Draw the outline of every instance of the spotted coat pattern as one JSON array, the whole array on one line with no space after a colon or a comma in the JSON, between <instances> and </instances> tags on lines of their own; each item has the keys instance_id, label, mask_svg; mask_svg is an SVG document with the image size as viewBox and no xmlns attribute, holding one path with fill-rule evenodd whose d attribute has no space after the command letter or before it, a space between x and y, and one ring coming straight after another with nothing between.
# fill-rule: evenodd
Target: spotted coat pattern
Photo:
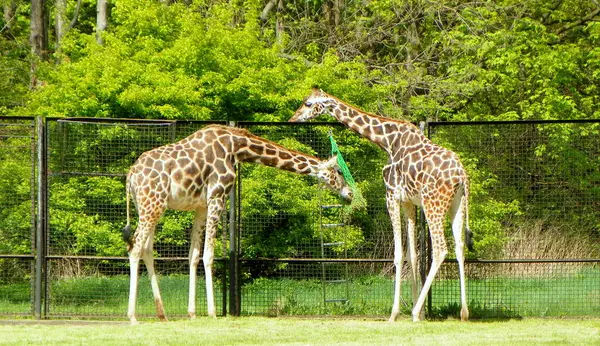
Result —
<instances>
[{"instance_id":1,"label":"spotted coat pattern","mask_svg":"<svg viewBox=\"0 0 600 346\"><path fill-rule=\"evenodd\" d=\"M448 251L444 235L444 220L448 212L453 222L453 230L461 280L461 320L467 320L469 315L466 300L464 269L464 243L472 247L471 233L468 227L468 207L469 187L467 175L457 155L453 152L434 143L422 134L418 128L409 122L386 118L367 113L336 98L315 87L312 92L289 121L307 121L325 113L329 114L349 128L377 145L388 154L388 162L383 169L383 177L386 187L388 211L391 219L394 233L394 261L396 266L395 297L390 321L394 321L399 313L400 305L400 283L403 258L401 230L401 208L406 213L408 228L408 260L412 275L413 320L417 321L423 318L422 308L429 289L438 270ZM423 207L430 232L432 243L433 261L431 269L420 293L418 295L416 266L415 229L415 205ZM467 226L463 233L463 220Z\"/></svg>"},{"instance_id":2,"label":"spotted coat pattern","mask_svg":"<svg viewBox=\"0 0 600 346\"><path fill-rule=\"evenodd\" d=\"M195 218L191 236L190 261L190 284L188 314L195 318L195 294L197 266L199 262L202 233L206 230L203 255L207 292L208 316L216 316L212 279L212 266L214 258L214 242L217 225L225 203L226 196L234 184L236 177L235 165L239 162L252 162L318 178L328 187L338 192L347 200L351 199L352 193L338 167L336 156L326 161L285 148L275 143L251 134L247 130L217 125L210 125L180 141L144 152L130 169L127 178L127 223L123 236L128 245L131 275L128 317L132 323L136 323L135 310L137 293L139 258L144 260L150 276L158 318L166 320L152 258L153 236L156 224L166 209L195 211ZM129 204L131 195L138 211L139 221L136 231L131 235Z\"/></svg>"}]
</instances>

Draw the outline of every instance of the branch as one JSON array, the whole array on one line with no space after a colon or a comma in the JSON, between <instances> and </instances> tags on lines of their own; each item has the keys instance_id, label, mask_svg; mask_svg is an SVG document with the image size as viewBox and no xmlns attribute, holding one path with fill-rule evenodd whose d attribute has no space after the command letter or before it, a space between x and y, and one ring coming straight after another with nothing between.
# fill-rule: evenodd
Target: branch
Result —
<instances>
[{"instance_id":1,"label":"branch","mask_svg":"<svg viewBox=\"0 0 600 346\"><path fill-rule=\"evenodd\" d=\"M5 24L4 27L3 27L0 29L0 33L4 31L6 29L10 29L11 22L15 19L16 15L15 13Z\"/></svg>"},{"instance_id":2,"label":"branch","mask_svg":"<svg viewBox=\"0 0 600 346\"><path fill-rule=\"evenodd\" d=\"M546 21L552 12L558 9L562 4L563 0L559 0L546 14L542 16L542 22L543 24L547 24Z\"/></svg>"},{"instance_id":3,"label":"branch","mask_svg":"<svg viewBox=\"0 0 600 346\"><path fill-rule=\"evenodd\" d=\"M78 16L81 6L82 0L78 0L77 3L76 8L75 8L72 21L70 23L69 27L66 29L65 34L73 28L77 21Z\"/></svg>"},{"instance_id":4,"label":"branch","mask_svg":"<svg viewBox=\"0 0 600 346\"><path fill-rule=\"evenodd\" d=\"M264 22L268 20L267 19L269 13L275 5L275 0L269 0L269 1L264 8L260 15L260 19Z\"/></svg>"},{"instance_id":5,"label":"branch","mask_svg":"<svg viewBox=\"0 0 600 346\"><path fill-rule=\"evenodd\" d=\"M278 55L281 59L282 58L294 61L297 60L302 60L304 64L308 67L309 67L315 64L312 62L302 57L285 53L278 53Z\"/></svg>"},{"instance_id":6,"label":"branch","mask_svg":"<svg viewBox=\"0 0 600 346\"><path fill-rule=\"evenodd\" d=\"M572 29L582 24L591 20L600 13L600 7L598 7L598 8L581 19L566 25L559 29L555 34L559 35L564 32Z\"/></svg>"}]
</instances>

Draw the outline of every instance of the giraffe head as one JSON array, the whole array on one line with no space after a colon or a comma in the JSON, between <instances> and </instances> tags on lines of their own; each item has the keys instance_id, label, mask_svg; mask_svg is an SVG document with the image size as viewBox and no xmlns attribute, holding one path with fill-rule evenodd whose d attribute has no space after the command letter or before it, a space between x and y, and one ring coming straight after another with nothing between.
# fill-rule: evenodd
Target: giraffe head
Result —
<instances>
[{"instance_id":1,"label":"giraffe head","mask_svg":"<svg viewBox=\"0 0 600 346\"><path fill-rule=\"evenodd\" d=\"M347 202L351 202L353 197L353 193L350 187L347 183L343 175L341 170L338 165L337 156L332 156L329 160L321 162L318 166L318 170L317 177L320 181L324 182L327 187L339 193L343 199Z\"/></svg>"},{"instance_id":2,"label":"giraffe head","mask_svg":"<svg viewBox=\"0 0 600 346\"><path fill-rule=\"evenodd\" d=\"M298 109L295 113L292 118L289 119L289 122L304 122L310 120L319 116L322 114L330 112L332 106L335 105L335 99L330 96L317 87L313 87L312 92L309 96L305 98L302 105Z\"/></svg>"}]
</instances>

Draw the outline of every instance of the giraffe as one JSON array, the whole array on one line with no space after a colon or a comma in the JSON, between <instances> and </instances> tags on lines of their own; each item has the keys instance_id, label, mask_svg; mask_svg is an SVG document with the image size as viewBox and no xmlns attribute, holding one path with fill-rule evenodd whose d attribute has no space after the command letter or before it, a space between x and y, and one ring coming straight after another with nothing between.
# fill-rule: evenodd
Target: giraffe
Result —
<instances>
[{"instance_id":1,"label":"giraffe","mask_svg":"<svg viewBox=\"0 0 600 346\"><path fill-rule=\"evenodd\" d=\"M401 231L401 208L407 217L408 245L408 260L412 276L412 290L413 304L412 317L415 322L423 319L423 305L435 276L447 254L447 248L444 235L444 220L448 211L452 221L452 228L455 241L455 251L459 266L461 297L461 320L468 321L469 311L467 307L464 266L464 242L472 251L472 233L468 226L468 206L469 190L468 177L457 155L453 152L435 144L422 134L417 127L408 122L386 118L367 113L332 96L315 87L289 121L294 122L308 121L324 113L329 114L352 130L376 144L389 155L388 163L383 167L383 177L386 188L386 202L392 225L394 237L395 293L390 322L395 321L400 309L400 288L403 259ZM416 221L415 206L422 206L429 226L433 255L431 267L421 291L418 295L415 238L415 225ZM463 221L466 224L463 241Z\"/></svg>"},{"instance_id":2,"label":"giraffe","mask_svg":"<svg viewBox=\"0 0 600 346\"><path fill-rule=\"evenodd\" d=\"M214 257L214 241L219 219L224 207L225 200L236 179L235 165L239 162L253 162L301 174L313 176L338 193L348 202L353 196L337 165L337 156L325 161L287 149L275 143L251 134L247 130L217 125L210 125L175 143L169 144L143 153L129 170L126 181L127 223L123 231L123 238L128 244L130 268L130 284L128 316L132 324L137 324L135 313L137 294L139 260L143 259L150 278L158 319L166 321L162 300L153 263L153 236L157 222L167 208L178 210L195 211L189 255L189 292L188 313L190 318L195 318L196 307L195 302L196 274L200 256L201 237L205 230L203 261L205 271L208 313L209 317L216 317L213 287L212 269ZM132 236L130 220L130 196L132 196L139 215L138 227Z\"/></svg>"}]
</instances>

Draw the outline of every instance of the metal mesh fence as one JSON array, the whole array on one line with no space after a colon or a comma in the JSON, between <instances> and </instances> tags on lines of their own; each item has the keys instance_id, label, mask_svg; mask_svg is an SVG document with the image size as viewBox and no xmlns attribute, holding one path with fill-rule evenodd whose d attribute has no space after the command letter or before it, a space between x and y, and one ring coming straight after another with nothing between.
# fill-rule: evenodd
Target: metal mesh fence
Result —
<instances>
[{"instance_id":1,"label":"metal mesh fence","mask_svg":"<svg viewBox=\"0 0 600 346\"><path fill-rule=\"evenodd\" d=\"M564 122L438 123L430 124L430 135L434 141L459 153L469 172L471 181L471 227L475 234L475 253L470 257L486 260L500 260L475 262L467 264L468 294L475 316L492 316L496 317L562 315L597 315L600 299L597 295L600 275L599 260L588 262L579 259L600 258L600 226L600 136L600 122L595 121ZM459 298L455 264L448 263L443 266L437 282L433 286L433 313L458 315ZM531 261L511 261L514 259L530 259Z\"/></svg>"},{"instance_id":2,"label":"metal mesh fence","mask_svg":"<svg viewBox=\"0 0 600 346\"><path fill-rule=\"evenodd\" d=\"M484 261L467 264L467 297L472 317L517 318L528 316L552 316L556 317L573 316L600 316L600 298L599 296L600 272L597 261L576 260L572 261L558 260L553 261L529 260L499 261ZM442 265L431 299L431 312L433 317L460 316L460 292L456 264L453 262Z\"/></svg>"},{"instance_id":3,"label":"metal mesh fence","mask_svg":"<svg viewBox=\"0 0 600 346\"><path fill-rule=\"evenodd\" d=\"M469 172L471 183L470 224L475 234L475 251L467 255L468 299L472 317L494 317L598 315L600 300L599 236L600 190L598 122L522 122L516 123L431 123L429 129L432 140L457 152ZM366 209L352 209L313 178L255 164L241 164L239 170L238 220L241 310L243 315L352 315L386 317L390 313L393 291L393 240L380 171L388 158L380 149L338 124L240 123L252 133L298 151L325 159L330 156L329 132L334 137L367 202ZM88 119L51 119L47 121L48 140L48 225L44 269L44 317L81 317L126 318L129 283L129 265L120 232L125 223L125 173L141 152L184 138L208 123ZM0 127L0 315L32 315L36 202L34 118L1 118ZM194 216L189 212L166 211L155 233L155 260L168 318L187 315L189 233ZM432 288L430 313L435 317L458 316L460 308L457 267L451 258L443 265ZM229 277L226 256L229 245L228 225L222 221L218 238L215 289L218 313L225 313ZM141 274L137 312L140 316L154 317L154 305L147 277ZM198 314L206 313L203 267L199 266L197 294ZM413 303L405 269L402 310L408 314Z\"/></svg>"},{"instance_id":4,"label":"metal mesh fence","mask_svg":"<svg viewBox=\"0 0 600 346\"><path fill-rule=\"evenodd\" d=\"M121 229L126 225L125 202L125 179L128 169L143 152L184 138L208 124L204 122L110 121L90 119L61 119L48 122L48 152L49 228L47 242L48 264L47 273L46 316L122 316L126 315L129 290L129 263L127 259L126 247L121 238ZM193 220L193 213L168 210L163 216L155 232L154 253L156 269L160 279L165 306L168 316L187 315L189 233ZM154 316L154 306L150 286L142 264L137 313L141 316ZM199 279L198 298L198 311L201 315L206 309L204 281ZM222 259L216 265L216 295L223 296L219 286L223 270ZM131 208L133 228L137 224L135 208ZM199 277L203 277L203 268L199 268Z\"/></svg>"},{"instance_id":5,"label":"metal mesh fence","mask_svg":"<svg viewBox=\"0 0 600 346\"><path fill-rule=\"evenodd\" d=\"M358 313L352 306L358 302L351 295L358 293L351 283L364 277L377 276L389 271L390 262L356 263L343 263L345 259L387 258L393 252L389 219L385 205L385 194L380 172L387 159L379 149L337 124L268 124L242 124L252 133L279 143L286 147L327 160L331 154L330 134L335 138L354 178L369 201L366 210L352 210L349 205L343 205L339 196L324 189L313 179L254 165L242 165L240 239L243 282L242 295L242 314L289 314ZM386 301L390 299L389 290L371 290L369 295L364 295L359 301ZM361 143L360 150L356 150L356 143ZM287 260L268 261L274 258Z\"/></svg>"},{"instance_id":6,"label":"metal mesh fence","mask_svg":"<svg viewBox=\"0 0 600 346\"><path fill-rule=\"evenodd\" d=\"M33 311L33 292L35 237L35 158L36 153L35 140L35 126L33 118L0 118L0 314L30 315Z\"/></svg>"}]
</instances>

